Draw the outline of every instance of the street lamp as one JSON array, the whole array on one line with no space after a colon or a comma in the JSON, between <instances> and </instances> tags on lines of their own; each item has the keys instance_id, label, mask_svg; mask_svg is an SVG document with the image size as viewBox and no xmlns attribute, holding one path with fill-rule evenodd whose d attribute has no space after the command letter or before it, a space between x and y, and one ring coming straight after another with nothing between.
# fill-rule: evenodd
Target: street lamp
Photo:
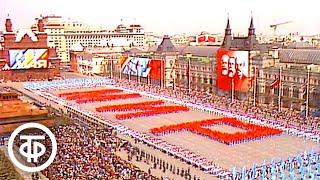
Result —
<instances>
[{"instance_id":1,"label":"street lamp","mask_svg":"<svg viewBox=\"0 0 320 180\"><path fill-rule=\"evenodd\" d=\"M190 95L191 91L191 79L190 72L191 66L190 68L192 55L191 53L187 53L186 56L188 60L187 70L187 74L188 78L187 76L188 80L188 92Z\"/></svg>"}]
</instances>

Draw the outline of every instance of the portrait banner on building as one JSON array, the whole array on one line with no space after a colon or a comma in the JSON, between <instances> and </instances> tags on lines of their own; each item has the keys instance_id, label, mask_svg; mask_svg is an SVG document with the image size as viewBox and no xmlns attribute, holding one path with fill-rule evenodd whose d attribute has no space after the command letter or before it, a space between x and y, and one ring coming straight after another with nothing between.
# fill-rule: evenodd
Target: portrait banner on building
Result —
<instances>
[{"instance_id":1,"label":"portrait banner on building","mask_svg":"<svg viewBox=\"0 0 320 180\"><path fill-rule=\"evenodd\" d=\"M150 70L149 65L150 59L148 58L141 58L133 57L129 57L124 61L123 61L121 69L122 69L122 73L131 75L136 76L143 77L147 77L149 73Z\"/></svg>"},{"instance_id":2,"label":"portrait banner on building","mask_svg":"<svg viewBox=\"0 0 320 180\"><path fill-rule=\"evenodd\" d=\"M216 73L217 78L216 83L217 88L224 90L231 90L233 86L235 91L247 92L249 90L250 86L250 77L249 52L247 51L235 51L224 49L220 49L217 51L216 60L217 61L216 68Z\"/></svg>"},{"instance_id":3,"label":"portrait banner on building","mask_svg":"<svg viewBox=\"0 0 320 180\"><path fill-rule=\"evenodd\" d=\"M165 66L163 61L161 60L151 59L147 58L131 57L124 57L124 56L119 59L121 66L121 71L123 74L127 74L135 76L144 77L148 77L148 75L151 79L160 80L161 78L161 69L162 69L162 73L164 73ZM161 61L162 63L162 68L161 66Z\"/></svg>"}]
</instances>

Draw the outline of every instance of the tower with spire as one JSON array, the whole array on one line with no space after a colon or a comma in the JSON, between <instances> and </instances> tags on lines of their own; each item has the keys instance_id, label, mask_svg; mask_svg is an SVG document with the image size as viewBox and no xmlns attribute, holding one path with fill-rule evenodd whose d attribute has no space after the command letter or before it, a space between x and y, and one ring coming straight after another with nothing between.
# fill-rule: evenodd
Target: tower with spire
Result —
<instances>
[{"instance_id":1,"label":"tower with spire","mask_svg":"<svg viewBox=\"0 0 320 180\"><path fill-rule=\"evenodd\" d=\"M248 35L249 37L253 35L255 35L255 30L253 22L253 17L251 17L250 25L248 31Z\"/></svg>"},{"instance_id":2,"label":"tower with spire","mask_svg":"<svg viewBox=\"0 0 320 180\"><path fill-rule=\"evenodd\" d=\"M12 24L9 14L8 15L5 22L5 28L6 32L10 32L9 33L13 32L12 28Z\"/></svg>"},{"instance_id":3,"label":"tower with spire","mask_svg":"<svg viewBox=\"0 0 320 180\"><path fill-rule=\"evenodd\" d=\"M40 32L44 32L44 24L42 18L40 18L37 23L38 31Z\"/></svg>"},{"instance_id":4,"label":"tower with spire","mask_svg":"<svg viewBox=\"0 0 320 180\"><path fill-rule=\"evenodd\" d=\"M230 23L229 16L227 20L227 24L226 26L224 39L222 45L223 48L230 49L231 47L232 38L231 33Z\"/></svg>"},{"instance_id":5,"label":"tower with spire","mask_svg":"<svg viewBox=\"0 0 320 180\"><path fill-rule=\"evenodd\" d=\"M221 47L226 49L241 50L250 51L255 49L257 44L256 36L255 33L255 29L253 21L253 17L251 15L251 19L250 24L248 30L248 36L246 37L238 37L232 36L232 34L230 26L230 21L229 16L227 20L227 25L225 31L224 39Z\"/></svg>"},{"instance_id":6,"label":"tower with spire","mask_svg":"<svg viewBox=\"0 0 320 180\"><path fill-rule=\"evenodd\" d=\"M249 50L253 50L256 44L256 39L255 30L253 22L253 18L251 15L250 27L249 25L248 34L249 48L248 46Z\"/></svg>"}]
</instances>

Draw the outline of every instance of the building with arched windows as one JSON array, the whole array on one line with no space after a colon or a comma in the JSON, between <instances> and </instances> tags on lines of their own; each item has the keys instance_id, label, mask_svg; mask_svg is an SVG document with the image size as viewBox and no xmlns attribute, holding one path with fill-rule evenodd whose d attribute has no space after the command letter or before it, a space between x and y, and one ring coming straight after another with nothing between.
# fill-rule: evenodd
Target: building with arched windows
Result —
<instances>
[{"instance_id":1,"label":"building with arched windows","mask_svg":"<svg viewBox=\"0 0 320 180\"><path fill-rule=\"evenodd\" d=\"M40 80L47 80L53 79L60 76L60 60L57 56L55 48L48 45L47 41L48 35L44 31L44 25L42 20L38 20L37 24L38 32L34 32L30 29L21 29L15 32L12 25L11 19L8 17L5 22L5 31L3 34L2 39L0 43L0 81L17 81Z\"/></svg>"}]
</instances>

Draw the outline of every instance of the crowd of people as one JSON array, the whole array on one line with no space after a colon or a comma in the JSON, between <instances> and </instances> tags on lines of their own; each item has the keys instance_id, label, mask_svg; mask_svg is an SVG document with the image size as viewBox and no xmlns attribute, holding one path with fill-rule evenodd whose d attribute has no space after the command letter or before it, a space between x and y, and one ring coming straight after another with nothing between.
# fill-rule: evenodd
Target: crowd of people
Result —
<instances>
[{"instance_id":1,"label":"crowd of people","mask_svg":"<svg viewBox=\"0 0 320 180\"><path fill-rule=\"evenodd\" d=\"M320 118L318 117L309 116L307 119L305 117L301 116L299 112L284 108L279 112L277 107L272 105L260 104L256 104L255 106L247 101L242 101L234 99L234 100L231 104L231 97L221 96L211 93L200 91L191 91L191 95L188 90L173 90L173 88L160 88L160 86L150 85L144 83L140 83L135 81L129 81L125 79L116 79L116 85L121 87L125 87L130 89L134 89L142 91L147 91L159 95L166 96L179 99L188 102L196 104L200 104L207 107L211 107L225 111L245 115L253 118L260 119L267 119L271 120L276 121L282 125L288 127L297 127L305 130L314 132L320 135Z\"/></svg>"},{"instance_id":2,"label":"crowd of people","mask_svg":"<svg viewBox=\"0 0 320 180\"><path fill-rule=\"evenodd\" d=\"M224 174L229 172L227 170L217 166L212 161L207 159L188 150L182 148L175 145L170 144L158 138L149 136L144 133L141 133L128 128L118 123L110 121L102 116L98 114L88 110L82 108L76 103L69 102L62 98L56 96L52 94L48 90L54 91L56 90L55 86L51 85L50 82L40 82L36 83L32 83L32 89L29 84L25 84L26 88L34 92L44 98L50 101L66 106L66 108L73 109L78 112L82 114L84 113L102 121L103 121L110 126L114 127L117 131L124 135L126 135L149 145L164 152L166 152L170 155L174 156L175 158L182 159L187 162L199 168L204 170L209 173L213 170L217 176L220 173ZM84 87L88 86L80 78L80 82L74 82L80 85L80 87ZM73 89L76 87L68 84L68 87L64 87L63 85L58 88L63 89ZM101 80L97 79L97 84L92 84L97 87ZM64 81L58 84L66 84ZM108 84L101 84L102 87ZM94 83L94 80L89 81ZM84 83L83 86L81 86L81 83Z\"/></svg>"},{"instance_id":3,"label":"crowd of people","mask_svg":"<svg viewBox=\"0 0 320 180\"><path fill-rule=\"evenodd\" d=\"M5 138L4 137L0 137L0 146L6 145L5 144Z\"/></svg>"},{"instance_id":4,"label":"crowd of people","mask_svg":"<svg viewBox=\"0 0 320 180\"><path fill-rule=\"evenodd\" d=\"M116 137L113 130L111 128L97 129L79 125L69 125L67 126L61 126L52 129L58 143L58 151L54 162L49 167L42 171L43 174L50 179L105 179L106 176L110 179L123 179L152 180L157 178L141 170L129 162L122 159L114 153L119 149L126 150L132 148L130 143L126 142ZM42 157L42 161L45 161L50 154ZM39 164L44 163L40 161Z\"/></svg>"},{"instance_id":5,"label":"crowd of people","mask_svg":"<svg viewBox=\"0 0 320 180\"><path fill-rule=\"evenodd\" d=\"M283 109L279 113L277 107L270 105L262 104L258 104L254 106L247 101L234 100L232 104L230 97L220 96L207 92L191 91L191 95L188 90L174 90L170 88L162 88L158 86L150 85L133 81L124 80L116 79L116 86L143 92L147 92L164 97L168 97L181 100L188 103L199 104L205 107L211 107L227 112L243 115L250 118L267 120L269 123L276 124L279 126L295 129L306 134L310 132L317 137L317 142L319 142L320 130L320 118L318 117L309 116L307 119L299 114L301 113L290 109ZM311 173L307 174L299 171L299 175L304 179L304 176L309 177L320 176L319 168L318 168L320 161L314 161L307 164L313 164L313 171L310 171L310 167L307 167ZM277 169L277 173L269 174L271 178L279 174L284 177L282 172ZM268 174L268 171L259 171L263 173L258 176L265 176L264 173ZM281 164L278 163L275 167L279 169ZM296 167L304 167L303 165L299 165ZM231 175L230 174L226 174L226 177ZM246 172L243 176L247 176ZM247 170L252 172L252 169ZM250 176L250 173L247 174Z\"/></svg>"},{"instance_id":6,"label":"crowd of people","mask_svg":"<svg viewBox=\"0 0 320 180\"><path fill-rule=\"evenodd\" d=\"M231 104L231 97L215 95L217 94L200 91L191 91L191 95L187 89L174 90L171 88L160 88L160 86L153 85L149 85L145 83L140 83L133 80L129 81L126 79L115 78L114 80L98 77L100 78L91 78L69 79L61 81L52 81L48 83L29 82L25 84L25 89L33 90L42 89L43 91L47 91L51 89L71 89L103 86L107 84L115 84L118 86L142 91L146 91L161 95L184 100L192 103L199 104L237 113L244 114L254 118L261 118L270 119L278 121L284 125L289 127L296 126L307 129L311 131L316 131L320 133L320 117L308 116L308 118L301 116L300 112L284 108L279 112L277 107L273 105L259 104L254 105L247 101L243 101L235 99Z\"/></svg>"},{"instance_id":7,"label":"crowd of people","mask_svg":"<svg viewBox=\"0 0 320 180\"><path fill-rule=\"evenodd\" d=\"M151 133L158 135L168 134L173 133L179 131L189 131L206 137L228 145L233 145L241 143L246 142L263 139L272 136L279 135L283 132L281 130L268 127L251 124L244 123L234 118L227 118L223 117L218 119L212 119L200 121L195 121L183 123L175 125L167 125L157 128L151 129ZM217 125L222 124L228 125L247 130L244 132L238 132L233 134L216 131L211 130L207 128L215 124Z\"/></svg>"},{"instance_id":8,"label":"crowd of people","mask_svg":"<svg viewBox=\"0 0 320 180\"><path fill-rule=\"evenodd\" d=\"M154 94L172 98L173 99L179 99L185 102L196 104L200 104L206 107L212 107L219 109L223 111L244 114L248 115L253 118L259 119L271 119L284 125L285 126L293 126L303 128L306 130L310 130L314 131L319 134L319 129L317 120L315 117L311 117L307 120L303 119L303 117L297 116L300 114L295 112L286 113L275 111L272 107L270 112L267 108L263 108L265 105L256 106L252 106L246 102L238 101L234 101L234 103L230 105L230 100L227 98L218 96L204 92L193 92L192 91L190 95L187 91L175 91L171 89L162 89L158 87L145 84L138 83L133 81L129 82L126 80L121 80L117 79L115 85L120 88L131 89L135 91L143 91L150 92ZM196 155L193 153L173 145L170 145L165 142L153 137L151 137L145 134L141 134L125 127L119 125L123 130L116 129L120 132L126 134L130 134L130 136L145 142L147 141L156 147L164 150L167 152L173 152L173 155L182 159L185 159L192 164L197 164L201 167L210 167L209 173L215 174L215 172L219 172L220 175L225 174L230 177L231 173L224 173L227 172L214 164L214 163ZM312 125L317 122L316 127L308 127L308 125ZM95 169L92 169L93 172L99 172ZM61 101L61 97L56 100ZM294 119L295 115L299 118ZM69 167L67 168L71 169L74 167ZM248 170L251 171L252 169Z\"/></svg>"},{"instance_id":9,"label":"crowd of people","mask_svg":"<svg viewBox=\"0 0 320 180\"><path fill-rule=\"evenodd\" d=\"M98 77L94 78L78 78L72 79L58 80L50 81L30 82L24 83L24 85L25 89L32 90L39 90L48 91L53 89L58 90L70 89L89 88L95 87L104 86L107 84L114 84L115 82L114 80L106 78Z\"/></svg>"},{"instance_id":10,"label":"crowd of people","mask_svg":"<svg viewBox=\"0 0 320 180\"><path fill-rule=\"evenodd\" d=\"M32 180L39 180L40 178L38 173L36 172L37 173L32 173L31 176Z\"/></svg>"},{"instance_id":11,"label":"crowd of people","mask_svg":"<svg viewBox=\"0 0 320 180\"><path fill-rule=\"evenodd\" d=\"M167 174L172 173L170 174L175 174L184 178L188 180L200 180L200 178L195 174L191 172L190 167L186 168L187 167L179 167L178 165L170 163L163 159L159 158L156 156L152 154L146 152L136 147L132 147L134 148L127 148L128 160L130 161L143 162L151 166L148 170L148 174L152 174L152 171L156 170L160 170L164 173ZM134 142L137 143L137 142L138 141Z\"/></svg>"},{"instance_id":12,"label":"crowd of people","mask_svg":"<svg viewBox=\"0 0 320 180\"><path fill-rule=\"evenodd\" d=\"M237 171L235 167L231 169L233 179L269 179L274 180L279 179L283 180L290 179L305 179L316 180L320 178L320 154L312 152L308 154L304 153L296 156L296 157L288 159L284 161L282 160L277 163L273 161L269 164L264 163L258 167L254 165L253 167L247 170L244 166L241 170Z\"/></svg>"}]
</instances>

